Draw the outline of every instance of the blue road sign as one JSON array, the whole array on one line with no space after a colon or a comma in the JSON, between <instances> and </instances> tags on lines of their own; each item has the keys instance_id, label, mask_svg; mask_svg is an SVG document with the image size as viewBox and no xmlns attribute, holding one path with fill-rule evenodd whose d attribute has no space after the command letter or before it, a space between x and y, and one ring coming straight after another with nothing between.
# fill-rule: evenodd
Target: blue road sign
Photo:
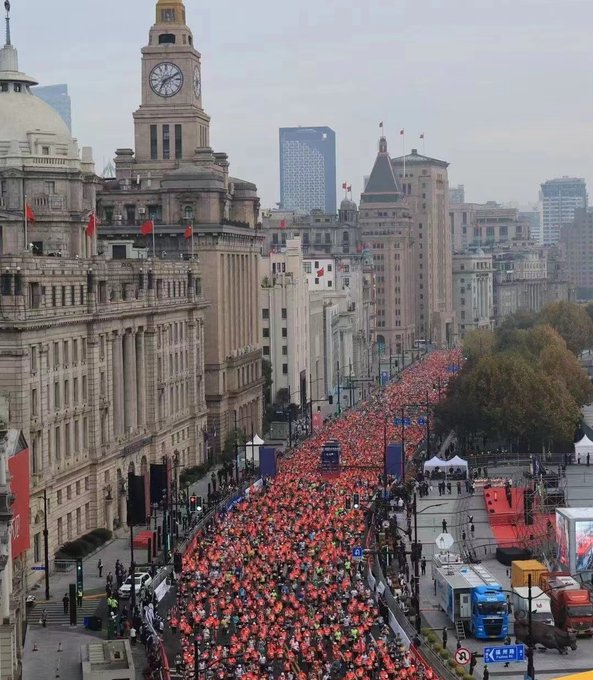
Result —
<instances>
[{"instance_id":1,"label":"blue road sign","mask_svg":"<svg viewBox=\"0 0 593 680\"><path fill-rule=\"evenodd\" d=\"M381 386L383 386L387 384L389 380L389 373L386 371L382 371L381 374Z\"/></svg>"},{"instance_id":2,"label":"blue road sign","mask_svg":"<svg viewBox=\"0 0 593 680\"><path fill-rule=\"evenodd\" d=\"M483 651L484 659L484 663L494 663L519 662L525 660L525 646L521 644L517 645L506 645L490 647L484 647Z\"/></svg>"},{"instance_id":3,"label":"blue road sign","mask_svg":"<svg viewBox=\"0 0 593 680\"><path fill-rule=\"evenodd\" d=\"M35 571L45 571L45 566L34 566L30 568Z\"/></svg>"},{"instance_id":4,"label":"blue road sign","mask_svg":"<svg viewBox=\"0 0 593 680\"><path fill-rule=\"evenodd\" d=\"M402 426L402 425L406 426L410 426L412 422L411 418L405 417L407 418L395 418L393 423L397 426Z\"/></svg>"},{"instance_id":5,"label":"blue road sign","mask_svg":"<svg viewBox=\"0 0 593 680\"><path fill-rule=\"evenodd\" d=\"M355 559L361 559L363 556L363 547L361 546L357 546L352 549L352 557Z\"/></svg>"},{"instance_id":6,"label":"blue road sign","mask_svg":"<svg viewBox=\"0 0 593 680\"><path fill-rule=\"evenodd\" d=\"M427 420L426 418L421 416L417 420L417 424L420 426L426 426L427 422Z\"/></svg>"}]
</instances>

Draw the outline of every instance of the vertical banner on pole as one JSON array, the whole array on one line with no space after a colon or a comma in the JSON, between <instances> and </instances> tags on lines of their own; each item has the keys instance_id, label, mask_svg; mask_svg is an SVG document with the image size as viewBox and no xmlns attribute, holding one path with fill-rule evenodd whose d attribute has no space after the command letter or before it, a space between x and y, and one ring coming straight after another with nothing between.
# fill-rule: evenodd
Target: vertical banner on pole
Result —
<instances>
[{"instance_id":1,"label":"vertical banner on pole","mask_svg":"<svg viewBox=\"0 0 593 680\"><path fill-rule=\"evenodd\" d=\"M404 472L403 461L402 446L398 443L391 443L387 445L386 458L386 470L387 474L395 477L400 481L403 477Z\"/></svg>"},{"instance_id":2,"label":"vertical banner on pole","mask_svg":"<svg viewBox=\"0 0 593 680\"><path fill-rule=\"evenodd\" d=\"M262 446L260 449L260 471L262 478L269 477L275 477L277 473L277 453L275 448Z\"/></svg>"}]
</instances>

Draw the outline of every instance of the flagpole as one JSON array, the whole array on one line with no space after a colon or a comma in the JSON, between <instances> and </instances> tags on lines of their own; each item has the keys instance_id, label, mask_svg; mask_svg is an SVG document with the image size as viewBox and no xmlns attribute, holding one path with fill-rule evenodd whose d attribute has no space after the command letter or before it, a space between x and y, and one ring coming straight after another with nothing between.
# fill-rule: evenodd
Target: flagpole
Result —
<instances>
[{"instance_id":1,"label":"flagpole","mask_svg":"<svg viewBox=\"0 0 593 680\"><path fill-rule=\"evenodd\" d=\"M28 251L28 230L27 207L27 196L25 192L25 179L23 178L22 188L23 196L23 206L24 228L24 249Z\"/></svg>"},{"instance_id":2,"label":"flagpole","mask_svg":"<svg viewBox=\"0 0 593 680\"><path fill-rule=\"evenodd\" d=\"M152 235L153 255L153 259L156 260L155 240L155 225L153 220L152 222Z\"/></svg>"},{"instance_id":3,"label":"flagpole","mask_svg":"<svg viewBox=\"0 0 593 680\"><path fill-rule=\"evenodd\" d=\"M406 162L405 141L405 129L403 129L402 132L402 145L403 167L403 179L405 183L406 173ZM402 187L403 189L403 184ZM405 189L404 192L405 194Z\"/></svg>"},{"instance_id":4,"label":"flagpole","mask_svg":"<svg viewBox=\"0 0 593 680\"><path fill-rule=\"evenodd\" d=\"M425 154L425 133L422 133L421 140L422 138L422 152L424 156Z\"/></svg>"},{"instance_id":5,"label":"flagpole","mask_svg":"<svg viewBox=\"0 0 593 680\"><path fill-rule=\"evenodd\" d=\"M193 263L194 257L194 238L193 225L193 221L192 223L191 242L191 257Z\"/></svg>"}]
</instances>

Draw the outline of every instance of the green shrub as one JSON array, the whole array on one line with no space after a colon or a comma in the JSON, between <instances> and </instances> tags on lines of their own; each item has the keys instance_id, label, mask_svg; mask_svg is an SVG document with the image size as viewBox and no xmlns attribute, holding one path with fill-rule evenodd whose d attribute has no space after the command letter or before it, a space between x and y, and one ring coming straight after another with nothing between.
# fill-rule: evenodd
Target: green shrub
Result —
<instances>
[{"instance_id":1,"label":"green shrub","mask_svg":"<svg viewBox=\"0 0 593 680\"><path fill-rule=\"evenodd\" d=\"M435 643L433 646L433 648L436 654L440 654L443 650L443 648L441 644L439 643Z\"/></svg>"},{"instance_id":2,"label":"green shrub","mask_svg":"<svg viewBox=\"0 0 593 680\"><path fill-rule=\"evenodd\" d=\"M111 540L112 536L112 532L108 529L104 528L97 528L89 532L92 534L102 539L103 543L109 540Z\"/></svg>"},{"instance_id":3,"label":"green shrub","mask_svg":"<svg viewBox=\"0 0 593 680\"><path fill-rule=\"evenodd\" d=\"M424 637L427 637L428 635L431 631L431 629L426 627L422 627L424 628L421 628L421 632Z\"/></svg>"},{"instance_id":4,"label":"green shrub","mask_svg":"<svg viewBox=\"0 0 593 680\"><path fill-rule=\"evenodd\" d=\"M437 639L437 636L434 634L435 633L431 631L427 633L426 638L428 642L433 646Z\"/></svg>"},{"instance_id":5,"label":"green shrub","mask_svg":"<svg viewBox=\"0 0 593 680\"><path fill-rule=\"evenodd\" d=\"M463 680L475 680L474 676L468 672L464 672L463 676Z\"/></svg>"},{"instance_id":6,"label":"green shrub","mask_svg":"<svg viewBox=\"0 0 593 680\"><path fill-rule=\"evenodd\" d=\"M91 533L87 533L81 537L81 541L82 540L96 547L103 544L103 540L97 536Z\"/></svg>"},{"instance_id":7,"label":"green shrub","mask_svg":"<svg viewBox=\"0 0 593 680\"><path fill-rule=\"evenodd\" d=\"M456 675L460 678L464 678L463 677L465 674L465 669L461 666L457 665L454 670L455 670Z\"/></svg>"},{"instance_id":8,"label":"green shrub","mask_svg":"<svg viewBox=\"0 0 593 680\"><path fill-rule=\"evenodd\" d=\"M444 660L446 660L450 657L450 653L448 650L444 649L443 649L439 652L439 656Z\"/></svg>"},{"instance_id":9,"label":"green shrub","mask_svg":"<svg viewBox=\"0 0 593 680\"><path fill-rule=\"evenodd\" d=\"M453 658L449 658L447 662L450 668L453 669L457 666L457 664L455 660Z\"/></svg>"},{"instance_id":10,"label":"green shrub","mask_svg":"<svg viewBox=\"0 0 593 680\"><path fill-rule=\"evenodd\" d=\"M211 466L207 463L186 468L179 474L179 485L181 489L203 478L207 473Z\"/></svg>"}]
</instances>

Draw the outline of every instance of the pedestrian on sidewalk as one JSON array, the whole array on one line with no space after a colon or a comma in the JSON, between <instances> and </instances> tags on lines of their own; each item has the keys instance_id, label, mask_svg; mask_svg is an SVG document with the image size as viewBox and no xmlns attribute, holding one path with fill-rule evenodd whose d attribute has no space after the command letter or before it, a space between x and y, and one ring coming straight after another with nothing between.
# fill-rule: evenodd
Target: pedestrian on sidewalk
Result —
<instances>
[{"instance_id":1,"label":"pedestrian on sidewalk","mask_svg":"<svg viewBox=\"0 0 593 680\"><path fill-rule=\"evenodd\" d=\"M484 667L483 676L483 680L489 680L489 674L488 667L486 666Z\"/></svg>"},{"instance_id":2,"label":"pedestrian on sidewalk","mask_svg":"<svg viewBox=\"0 0 593 680\"><path fill-rule=\"evenodd\" d=\"M446 649L447 647L448 636L447 629L448 628L444 627L442 633L442 640L443 648Z\"/></svg>"},{"instance_id":3,"label":"pedestrian on sidewalk","mask_svg":"<svg viewBox=\"0 0 593 680\"><path fill-rule=\"evenodd\" d=\"M99 558L98 564L97 566L99 574L99 578L102 578L103 564L101 558Z\"/></svg>"},{"instance_id":4,"label":"pedestrian on sidewalk","mask_svg":"<svg viewBox=\"0 0 593 680\"><path fill-rule=\"evenodd\" d=\"M422 557L421 564L421 575L425 575L426 571L426 558L424 557Z\"/></svg>"},{"instance_id":5,"label":"pedestrian on sidewalk","mask_svg":"<svg viewBox=\"0 0 593 680\"><path fill-rule=\"evenodd\" d=\"M476 526L472 523L470 526L470 532L472 536L472 538L474 537L475 527Z\"/></svg>"},{"instance_id":6,"label":"pedestrian on sidewalk","mask_svg":"<svg viewBox=\"0 0 593 680\"><path fill-rule=\"evenodd\" d=\"M447 533L447 523L446 519L443 519L442 522L442 529L443 533Z\"/></svg>"},{"instance_id":7,"label":"pedestrian on sidewalk","mask_svg":"<svg viewBox=\"0 0 593 680\"><path fill-rule=\"evenodd\" d=\"M62 597L64 615L68 614L69 601L69 597L67 593L66 592L63 598Z\"/></svg>"},{"instance_id":8,"label":"pedestrian on sidewalk","mask_svg":"<svg viewBox=\"0 0 593 680\"><path fill-rule=\"evenodd\" d=\"M41 618L42 626L45 628L47 625L47 610L44 608L42 612Z\"/></svg>"},{"instance_id":9,"label":"pedestrian on sidewalk","mask_svg":"<svg viewBox=\"0 0 593 680\"><path fill-rule=\"evenodd\" d=\"M80 588L77 592L77 601L78 607L82 607L83 596L83 592Z\"/></svg>"}]
</instances>

